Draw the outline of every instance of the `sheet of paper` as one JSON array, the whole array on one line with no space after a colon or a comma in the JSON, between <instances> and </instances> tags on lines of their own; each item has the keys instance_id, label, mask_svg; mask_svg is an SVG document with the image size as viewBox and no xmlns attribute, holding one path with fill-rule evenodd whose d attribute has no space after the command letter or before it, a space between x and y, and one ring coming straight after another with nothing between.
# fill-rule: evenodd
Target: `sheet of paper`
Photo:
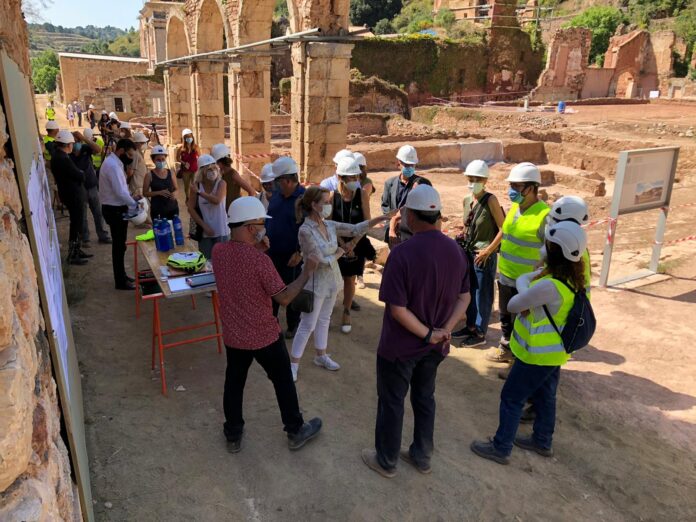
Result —
<instances>
[{"instance_id":1,"label":"sheet of paper","mask_svg":"<svg viewBox=\"0 0 696 522\"><path fill-rule=\"evenodd\" d=\"M169 279L168 282L170 290L173 293L181 292L182 291L191 290L191 288L186 281L187 277L181 277L179 278Z\"/></svg>"}]
</instances>

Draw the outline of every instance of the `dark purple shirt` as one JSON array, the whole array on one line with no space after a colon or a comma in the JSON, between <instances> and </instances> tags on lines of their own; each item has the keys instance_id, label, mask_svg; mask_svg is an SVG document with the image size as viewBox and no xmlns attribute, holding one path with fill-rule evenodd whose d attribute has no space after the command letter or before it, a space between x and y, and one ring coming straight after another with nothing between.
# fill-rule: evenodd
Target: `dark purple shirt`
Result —
<instances>
[{"instance_id":1,"label":"dark purple shirt","mask_svg":"<svg viewBox=\"0 0 696 522\"><path fill-rule=\"evenodd\" d=\"M378 355L390 361L415 359L434 349L440 350L446 356L450 350L448 346L432 344L427 345L419 338L406 329L393 318L388 305L407 307L425 325L434 328L443 327L452 314L459 295L469 292L468 263L463 251L456 242L438 231L429 231L416 234L409 240L396 246L389 255L384 271L379 295L379 299L386 304L384 314L382 331L378 349Z\"/></svg>"}]
</instances>

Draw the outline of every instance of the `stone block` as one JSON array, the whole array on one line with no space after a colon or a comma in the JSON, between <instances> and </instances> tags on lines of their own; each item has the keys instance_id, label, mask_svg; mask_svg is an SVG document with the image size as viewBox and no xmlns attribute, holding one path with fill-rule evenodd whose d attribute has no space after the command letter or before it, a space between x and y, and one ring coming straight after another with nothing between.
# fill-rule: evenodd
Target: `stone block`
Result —
<instances>
[{"instance_id":1,"label":"stone block","mask_svg":"<svg viewBox=\"0 0 696 522\"><path fill-rule=\"evenodd\" d=\"M511 163L531 162L537 164L546 163L546 155L543 141L539 142L524 140L505 140L503 143L503 154L506 162Z\"/></svg>"},{"instance_id":2,"label":"stone block","mask_svg":"<svg viewBox=\"0 0 696 522\"><path fill-rule=\"evenodd\" d=\"M265 130L266 126L264 121L244 121L241 126L242 134L242 143L249 143L260 144L266 143L266 139Z\"/></svg>"},{"instance_id":3,"label":"stone block","mask_svg":"<svg viewBox=\"0 0 696 522\"><path fill-rule=\"evenodd\" d=\"M253 119L255 120L266 119L270 120L270 100L263 98L254 98L242 97L240 101L241 119Z\"/></svg>"}]
</instances>

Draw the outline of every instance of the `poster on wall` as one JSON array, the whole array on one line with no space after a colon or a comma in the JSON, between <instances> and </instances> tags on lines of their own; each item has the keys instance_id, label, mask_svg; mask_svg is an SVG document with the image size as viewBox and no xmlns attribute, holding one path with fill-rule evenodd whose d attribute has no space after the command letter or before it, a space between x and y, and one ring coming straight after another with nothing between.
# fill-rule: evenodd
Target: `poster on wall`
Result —
<instances>
[{"instance_id":1,"label":"poster on wall","mask_svg":"<svg viewBox=\"0 0 696 522\"><path fill-rule=\"evenodd\" d=\"M668 206L675 174L679 147L666 147L662 148L627 151L621 152L618 163L613 210L619 215Z\"/></svg>"}]
</instances>

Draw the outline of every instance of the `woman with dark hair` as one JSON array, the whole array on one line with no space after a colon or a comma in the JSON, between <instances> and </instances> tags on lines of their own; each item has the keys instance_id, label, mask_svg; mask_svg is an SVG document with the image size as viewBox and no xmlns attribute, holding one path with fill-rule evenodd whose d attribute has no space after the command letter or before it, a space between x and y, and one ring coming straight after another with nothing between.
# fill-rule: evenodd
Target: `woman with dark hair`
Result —
<instances>
[{"instance_id":1,"label":"woman with dark hair","mask_svg":"<svg viewBox=\"0 0 696 522\"><path fill-rule=\"evenodd\" d=\"M171 220L179 214L179 210L176 193L178 189L176 179L167 164L167 151L162 145L156 145L151 152L151 157L156 167L146 173L142 189L142 194L146 197L150 198L150 209L152 222L156 218Z\"/></svg>"},{"instance_id":2,"label":"woman with dark hair","mask_svg":"<svg viewBox=\"0 0 696 522\"><path fill-rule=\"evenodd\" d=\"M183 179L186 201L188 204L191 183L198 170L198 159L200 155L199 147L196 143L191 129L184 129L182 132L182 142L176 153L176 161L180 163L180 167L178 177Z\"/></svg>"},{"instance_id":3,"label":"woman with dark hair","mask_svg":"<svg viewBox=\"0 0 696 522\"><path fill-rule=\"evenodd\" d=\"M499 426L494 438L489 441L473 441L470 449L478 455L501 464L508 464L513 445L549 457L553 456L552 439L555 425L556 395L561 367L570 358L554 325L562 331L574 302L576 292L586 291L583 257L587 242L584 230L576 222L567 221L554 224L545 230L547 261L546 268L519 277L517 283L519 293L510 300L508 307L511 312L517 314L510 343L515 360L501 393ZM516 436L524 405L529 399L537 409L532 436Z\"/></svg>"},{"instance_id":4,"label":"woman with dark hair","mask_svg":"<svg viewBox=\"0 0 696 522\"><path fill-rule=\"evenodd\" d=\"M293 341L291 357L291 365L293 380L297 380L299 364L310 336L313 332L316 352L314 364L334 372L341 367L327 354L328 334L331 316L338 292L343 282L337 261L344 255L345 251L338 246L338 237L357 237L366 233L368 229L391 218L391 214L357 224L342 223L327 220L334 213L329 190L318 186L310 186L298 202L297 217L298 223L304 221L299 230L299 243L304 259L315 253L321 260L319 266L310 281L306 284L305 289L314 293L313 307L311 312L301 314L301 320Z\"/></svg>"}]
</instances>

